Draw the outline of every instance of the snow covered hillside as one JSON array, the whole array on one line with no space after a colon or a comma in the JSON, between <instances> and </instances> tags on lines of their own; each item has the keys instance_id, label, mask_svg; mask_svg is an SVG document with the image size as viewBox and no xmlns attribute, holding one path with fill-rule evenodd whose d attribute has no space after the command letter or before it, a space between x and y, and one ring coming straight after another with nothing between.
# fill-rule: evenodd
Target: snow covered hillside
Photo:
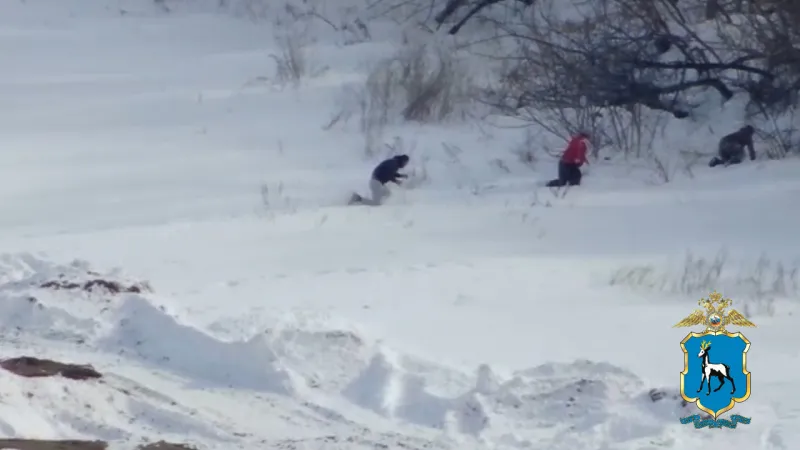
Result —
<instances>
[{"instance_id":1,"label":"snow covered hillside","mask_svg":"<svg viewBox=\"0 0 800 450\"><path fill-rule=\"evenodd\" d=\"M796 350L800 259L797 243L800 162L762 160L714 171L702 163L656 184L652 168L601 160L590 166L584 185L559 196L537 186L555 175L555 160L540 155L533 165L519 158L526 132L473 123L388 127L371 154L356 123L329 126L353 87L363 84L366 64L393 51L397 43L387 38L344 46L322 40L307 43L309 75L293 83L275 69L282 48L271 27L212 10L166 12L149 2L100 0L13 0L0 4L0 150L0 358L32 357L93 366L101 378L25 377L0 369L0 438L101 440L126 449L161 440L208 449L652 449L701 450L713 446L773 450L800 446L800 353ZM715 288L759 326L747 332L754 393L735 411L754 420L734 430L697 430L678 421L698 410L681 402L678 390L683 358L679 343L687 331L671 328ZM385 156L402 150L411 155L411 181L380 208L343 206L353 190L365 190L371 168ZM719 139L706 131L674 141Z\"/></svg>"}]
</instances>

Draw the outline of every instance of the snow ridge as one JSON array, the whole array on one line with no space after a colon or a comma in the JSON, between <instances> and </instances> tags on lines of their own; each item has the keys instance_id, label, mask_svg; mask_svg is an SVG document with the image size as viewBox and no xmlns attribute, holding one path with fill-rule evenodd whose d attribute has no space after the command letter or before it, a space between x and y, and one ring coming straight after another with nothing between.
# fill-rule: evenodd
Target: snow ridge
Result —
<instances>
[{"instance_id":1,"label":"snow ridge","mask_svg":"<svg viewBox=\"0 0 800 450\"><path fill-rule=\"evenodd\" d=\"M550 363L502 377L485 364L471 374L402 355L349 330L293 327L285 323L244 340L223 340L167 311L154 292L119 292L84 289L88 280L103 280L113 287L143 285L117 271L101 274L82 261L61 265L28 254L0 256L0 304L4 338L45 349L47 354L70 353L78 346L94 356L93 362L114 381L76 387L82 397L105 392L111 406L134 385L142 397L128 400L127 414L146 419L156 434L168 434L162 427L181 429L197 437L208 437L212 426L193 425L185 420L176 401L117 373L119 366L136 366L180 382L190 392L250 392L251 396L306 409L304 414L326 414L335 421L353 424L364 419L440 431L475 442L487 441L516 446L546 443L552 449L606 441L610 443L652 438L684 412L674 390L662 391L666 399L653 400L652 391L635 375L611 364L582 361L558 364ZM62 406L54 414L83 436L118 440L130 434L99 411L84 420L68 414L76 409ZM226 435L210 416L216 440L230 439L236 432L234 422ZM326 403L350 405L344 411L354 411L352 420L332 412ZM460 395L442 393L447 386L452 391L452 379L462 387ZM44 390L57 389L58 381L49 380ZM54 288L53 279L76 289ZM120 363L109 365L103 357L113 355ZM153 405L176 404L165 412ZM7 434L21 431L9 425ZM29 415L39 410L35 405L29 408ZM36 420L55 420L51 415ZM446 387L439 379L451 380ZM12 375L2 374L10 383ZM121 389L110 393L109 386Z\"/></svg>"}]
</instances>

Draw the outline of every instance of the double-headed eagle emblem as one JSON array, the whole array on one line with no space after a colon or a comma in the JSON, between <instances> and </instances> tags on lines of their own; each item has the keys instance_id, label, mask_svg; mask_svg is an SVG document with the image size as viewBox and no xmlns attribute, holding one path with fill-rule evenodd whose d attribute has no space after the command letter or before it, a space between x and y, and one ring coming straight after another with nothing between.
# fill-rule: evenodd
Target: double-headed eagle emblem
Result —
<instances>
[{"instance_id":1,"label":"double-headed eagle emblem","mask_svg":"<svg viewBox=\"0 0 800 450\"><path fill-rule=\"evenodd\" d=\"M690 327L700 325L706 325L705 332L725 332L726 325L732 325L742 327L756 327L756 325L743 316L741 313L734 309L726 311L733 301L727 298L723 298L721 294L715 291L706 298L702 299L697 303L705 309L698 309L675 325L674 328L681 327Z\"/></svg>"}]
</instances>

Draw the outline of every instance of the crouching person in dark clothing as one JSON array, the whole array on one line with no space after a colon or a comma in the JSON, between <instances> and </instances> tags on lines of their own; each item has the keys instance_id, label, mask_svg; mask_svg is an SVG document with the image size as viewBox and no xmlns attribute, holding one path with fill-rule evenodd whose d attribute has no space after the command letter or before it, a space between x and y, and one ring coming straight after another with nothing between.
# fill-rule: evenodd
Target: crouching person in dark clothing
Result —
<instances>
[{"instance_id":1,"label":"crouching person in dark clothing","mask_svg":"<svg viewBox=\"0 0 800 450\"><path fill-rule=\"evenodd\" d=\"M718 150L718 156L714 157L709 163L710 168L720 165L728 166L741 163L744 159L746 146L751 161L756 159L753 143L754 128L748 125L735 132L725 136L720 140Z\"/></svg>"},{"instance_id":2,"label":"crouching person in dark clothing","mask_svg":"<svg viewBox=\"0 0 800 450\"><path fill-rule=\"evenodd\" d=\"M559 162L558 169L558 178L550 181L545 185L548 187L573 186L581 184L582 174L580 168L584 163L588 163L587 155L589 134L582 132L573 137L568 144Z\"/></svg>"},{"instance_id":3,"label":"crouching person in dark clothing","mask_svg":"<svg viewBox=\"0 0 800 450\"><path fill-rule=\"evenodd\" d=\"M370 198L366 198L354 192L349 204L361 204L373 206L380 206L391 193L390 189L386 185L390 182L400 185L402 179L408 178L406 174L399 173L399 171L407 165L410 159L408 155L397 155L382 162L373 170L369 185L371 196Z\"/></svg>"}]
</instances>

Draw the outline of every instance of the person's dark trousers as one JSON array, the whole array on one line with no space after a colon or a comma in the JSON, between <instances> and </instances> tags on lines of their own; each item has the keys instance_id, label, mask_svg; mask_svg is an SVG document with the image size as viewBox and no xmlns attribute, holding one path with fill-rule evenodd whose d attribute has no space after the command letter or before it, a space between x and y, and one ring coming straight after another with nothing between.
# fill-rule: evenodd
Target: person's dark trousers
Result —
<instances>
[{"instance_id":1,"label":"person's dark trousers","mask_svg":"<svg viewBox=\"0 0 800 450\"><path fill-rule=\"evenodd\" d=\"M725 160L720 157L714 157L709 163L709 167L714 167L718 165L722 165L727 166L741 163L742 159L738 157L732 157Z\"/></svg>"},{"instance_id":2,"label":"person's dark trousers","mask_svg":"<svg viewBox=\"0 0 800 450\"><path fill-rule=\"evenodd\" d=\"M567 163L560 160L558 167L558 178L547 183L547 187L573 186L580 185L582 177L579 164Z\"/></svg>"}]
</instances>

